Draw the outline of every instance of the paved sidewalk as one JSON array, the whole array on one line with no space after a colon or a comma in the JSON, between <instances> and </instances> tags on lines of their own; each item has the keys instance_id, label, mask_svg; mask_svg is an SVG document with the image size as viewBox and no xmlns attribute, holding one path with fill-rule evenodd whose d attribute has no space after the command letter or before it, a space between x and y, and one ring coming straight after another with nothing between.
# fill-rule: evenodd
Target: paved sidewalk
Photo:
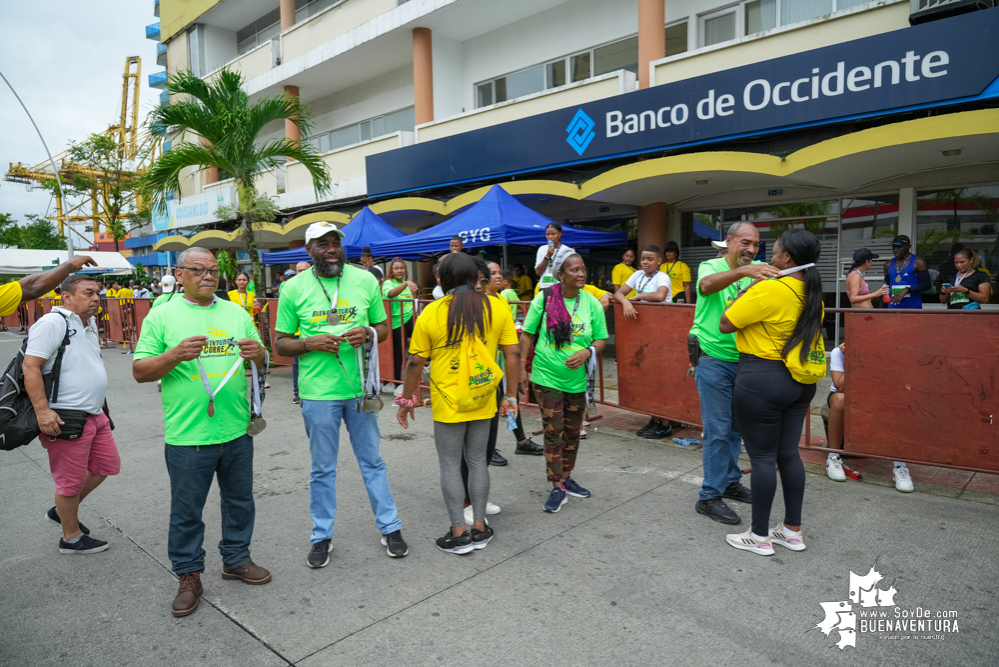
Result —
<instances>
[{"instance_id":1,"label":"paved sidewalk","mask_svg":"<svg viewBox=\"0 0 999 667\"><path fill-rule=\"evenodd\" d=\"M44 450L37 443L13 452L0 452L0 578L0 665L305 665L517 665L559 663L574 665L999 665L997 594L999 519L993 505L926 493L903 494L875 484L838 484L810 471L804 509L807 551L763 558L727 547L723 535L738 530L711 522L693 511L701 472L700 453L660 441L645 441L602 426L582 444L576 476L595 495L571 500L557 515L541 512L546 491L543 458L513 455L513 438L503 432L500 447L511 465L492 469L492 500L504 509L490 520L498 535L487 549L462 557L438 552L432 541L447 529L429 411L418 410L415 427L403 432L390 405L380 414L384 454L411 555L390 560L381 546L355 459L345 445L341 451L337 528L329 567L311 571L305 564L311 523L308 514L308 448L298 407L291 404L290 374L283 369L273 373L265 407L269 427L255 442L257 518L252 557L275 575L270 585L255 587L220 579L218 499L213 492L205 511L207 563L204 604L193 616L175 620L168 609L177 585L166 554L169 496L163 453L162 409L155 384L137 385L130 376L131 357L108 349L109 399L123 461L121 476L110 479L85 502L80 517L112 549L89 557L58 554L58 529L42 520L54 493ZM826 617L820 603L849 600L850 572L865 575L873 567L886 577L877 587L897 590L889 615L919 609L956 611L959 632L890 632L910 639L882 639L878 632L857 632L856 647L838 649L836 629L827 637L814 627ZM0 361L14 355L21 337L0 333ZM749 506L735 504L736 510L748 525ZM852 604L860 625L861 604Z\"/></svg>"}]
</instances>

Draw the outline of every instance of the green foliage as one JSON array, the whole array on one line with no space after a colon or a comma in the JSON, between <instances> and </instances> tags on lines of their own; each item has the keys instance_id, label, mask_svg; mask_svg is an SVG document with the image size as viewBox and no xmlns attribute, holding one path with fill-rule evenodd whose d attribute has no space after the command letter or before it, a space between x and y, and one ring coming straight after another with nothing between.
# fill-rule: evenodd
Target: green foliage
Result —
<instances>
[{"instance_id":1,"label":"green foliage","mask_svg":"<svg viewBox=\"0 0 999 667\"><path fill-rule=\"evenodd\" d=\"M230 282L234 281L239 269L236 260L230 252L225 250L219 250L216 256L217 263L222 276Z\"/></svg>"},{"instance_id":2,"label":"green foliage","mask_svg":"<svg viewBox=\"0 0 999 667\"><path fill-rule=\"evenodd\" d=\"M29 223L20 227L18 246L23 249L57 249L62 250L66 249L65 240L59 236L53 222L36 215L28 214Z\"/></svg>"},{"instance_id":3,"label":"green foliage","mask_svg":"<svg viewBox=\"0 0 999 667\"><path fill-rule=\"evenodd\" d=\"M149 276L145 269L141 263L135 263L133 270L133 275L136 280L142 283L146 283L149 282Z\"/></svg>"},{"instance_id":4,"label":"green foliage","mask_svg":"<svg viewBox=\"0 0 999 667\"><path fill-rule=\"evenodd\" d=\"M756 212L752 215L753 219L759 219L764 215L773 218L785 219L772 221L769 226L771 238L776 239L789 229L798 225L803 225L806 230L817 235L824 234L826 227L826 219L804 219L814 216L823 216L828 215L830 201L816 201L814 202L797 202L775 205Z\"/></svg>"},{"instance_id":5,"label":"green foliage","mask_svg":"<svg viewBox=\"0 0 999 667\"><path fill-rule=\"evenodd\" d=\"M916 246L916 254L923 257L929 256L942 243L946 241L951 245L955 244L961 240L974 240L974 235L970 233L961 231L960 229L950 229L944 230L931 228L922 230L918 235Z\"/></svg>"},{"instance_id":6,"label":"green foliage","mask_svg":"<svg viewBox=\"0 0 999 667\"><path fill-rule=\"evenodd\" d=\"M215 216L222 221L242 221L247 218L250 223L271 222L277 218L279 211L276 201L268 195L259 194L254 191L249 195L250 199L247 203L241 201L239 205L230 207L221 206L216 209Z\"/></svg>"},{"instance_id":7,"label":"green foliage","mask_svg":"<svg viewBox=\"0 0 999 667\"><path fill-rule=\"evenodd\" d=\"M21 230L11 214L5 213L0 213L0 245L11 247L20 246L20 234Z\"/></svg>"}]
</instances>

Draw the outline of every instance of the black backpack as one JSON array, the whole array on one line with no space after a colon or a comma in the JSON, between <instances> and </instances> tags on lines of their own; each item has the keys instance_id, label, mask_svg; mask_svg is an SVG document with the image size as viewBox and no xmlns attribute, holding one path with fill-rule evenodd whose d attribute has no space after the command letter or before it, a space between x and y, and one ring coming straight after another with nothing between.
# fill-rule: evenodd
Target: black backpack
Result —
<instances>
[{"instance_id":1,"label":"black backpack","mask_svg":"<svg viewBox=\"0 0 999 667\"><path fill-rule=\"evenodd\" d=\"M12 360L6 369L0 389L0 450L9 451L28 444L41 434L33 407L24 387L24 377L22 365L28 340L26 337L19 352ZM54 310L66 321L67 328L65 336L59 348L50 373L43 376L43 382L50 404L58 401L59 381L62 361L66 347L70 342L69 324L65 314Z\"/></svg>"}]
</instances>

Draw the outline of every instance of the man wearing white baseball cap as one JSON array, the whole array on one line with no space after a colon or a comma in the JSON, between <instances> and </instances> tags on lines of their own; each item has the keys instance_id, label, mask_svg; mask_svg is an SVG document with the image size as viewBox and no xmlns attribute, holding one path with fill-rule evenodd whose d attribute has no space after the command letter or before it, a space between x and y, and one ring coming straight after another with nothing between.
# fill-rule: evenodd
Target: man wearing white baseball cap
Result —
<instances>
[{"instance_id":1,"label":"man wearing white baseball cap","mask_svg":"<svg viewBox=\"0 0 999 667\"><path fill-rule=\"evenodd\" d=\"M176 278L170 274L162 278L162 294L155 299L151 305L152 308L165 304L171 300L181 292L175 291L176 287Z\"/></svg>"},{"instance_id":2,"label":"man wearing white baseball cap","mask_svg":"<svg viewBox=\"0 0 999 667\"><path fill-rule=\"evenodd\" d=\"M320 569L329 563L336 508L336 471L341 421L346 423L355 456L359 464L383 545L390 557L404 557L409 550L401 534L401 524L389 487L386 467L379 450L380 437L377 415L380 399L369 398L372 382L367 371L376 366L371 360L371 350L388 337L387 317L376 277L364 269L348 265L341 240L344 235L332 222L324 221L311 224L305 233L306 248L313 261L313 269L294 275L282 285L278 311L275 344L277 355L300 358L299 395L311 452L310 507L313 527L307 565Z\"/></svg>"}]
</instances>

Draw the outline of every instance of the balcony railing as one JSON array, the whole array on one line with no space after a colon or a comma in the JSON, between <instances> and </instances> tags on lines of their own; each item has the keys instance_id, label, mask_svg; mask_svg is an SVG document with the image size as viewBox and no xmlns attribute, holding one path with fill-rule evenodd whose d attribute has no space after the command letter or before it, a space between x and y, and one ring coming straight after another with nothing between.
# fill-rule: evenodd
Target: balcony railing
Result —
<instances>
[{"instance_id":1,"label":"balcony railing","mask_svg":"<svg viewBox=\"0 0 999 667\"><path fill-rule=\"evenodd\" d=\"M170 97L169 92L164 90L160 94L159 98L160 102L160 106L170 105Z\"/></svg>"},{"instance_id":2,"label":"balcony railing","mask_svg":"<svg viewBox=\"0 0 999 667\"><path fill-rule=\"evenodd\" d=\"M157 57L156 62L158 65L166 67L167 65L167 45L161 43L157 45Z\"/></svg>"},{"instance_id":3,"label":"balcony railing","mask_svg":"<svg viewBox=\"0 0 999 667\"><path fill-rule=\"evenodd\" d=\"M160 4L159 0L154 0L154 9L153 13L158 19L160 16Z\"/></svg>"},{"instance_id":4,"label":"balcony railing","mask_svg":"<svg viewBox=\"0 0 999 667\"><path fill-rule=\"evenodd\" d=\"M166 86L168 79L168 75L167 71L163 71L148 75L148 82L150 87L164 89Z\"/></svg>"},{"instance_id":5,"label":"balcony railing","mask_svg":"<svg viewBox=\"0 0 999 667\"><path fill-rule=\"evenodd\" d=\"M146 26L146 38L152 40L156 41L160 41L160 23L158 22L153 24Z\"/></svg>"}]
</instances>

